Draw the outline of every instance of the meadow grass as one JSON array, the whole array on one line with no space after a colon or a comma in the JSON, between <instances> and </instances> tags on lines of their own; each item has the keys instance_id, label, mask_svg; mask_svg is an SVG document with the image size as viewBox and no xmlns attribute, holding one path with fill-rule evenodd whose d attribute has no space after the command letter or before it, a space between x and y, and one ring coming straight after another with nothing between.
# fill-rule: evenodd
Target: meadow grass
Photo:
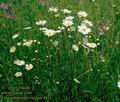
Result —
<instances>
[{"instance_id":1,"label":"meadow grass","mask_svg":"<svg viewBox=\"0 0 120 102\"><path fill-rule=\"evenodd\" d=\"M96 1L88 0L45 0L45 2L41 0L0 0L0 3L6 3L10 4L13 11L13 15L15 15L15 19L8 18L4 16L6 11L2 8L0 10L0 94L1 98L0 102L120 102L120 90L118 84L120 77L120 42L119 44L120 36L120 0L94 0ZM69 32L66 30L60 33L56 34L51 37L46 36L43 32L38 29L41 28L34 23L39 20L47 20L47 27L57 30L57 27L62 26L62 21L66 15L59 11L60 17L55 17L53 13L47 12L50 6L56 7L60 10L61 9L68 9L72 11L71 15L75 17L74 25L77 27L79 23L77 16L77 12L84 11L88 13L88 19L93 22L92 32L90 33L89 40L97 44L97 47L94 49L87 49L82 46L83 38L82 34L75 32ZM15 91L19 87L28 87L28 90L23 90L24 92L29 91L33 94L21 95L20 96L25 97L40 97L43 99L24 99L20 100L6 99L6 95L2 92L10 92ZM14 61L18 59L22 60L29 64L29 63L33 64L33 69L29 70L29 71L25 69L25 66L18 66L14 64ZM20 46L15 45L19 42L23 42L24 38L25 39L37 40L30 47ZM79 51L72 50L72 44L78 45ZM10 48L13 46L17 47L15 53L10 53ZM16 77L15 74L17 72L22 72L22 77ZM110 29L104 32L103 26L107 25ZM15 34L19 34L19 37L15 39L11 39ZM58 45L54 47L53 43L56 41L59 41ZM101 26L104 34L100 35L100 28ZM32 27L31 29L25 30L26 27ZM14 93L14 94L10 96L19 97ZM14 90L10 88L15 88Z\"/></svg>"}]
</instances>

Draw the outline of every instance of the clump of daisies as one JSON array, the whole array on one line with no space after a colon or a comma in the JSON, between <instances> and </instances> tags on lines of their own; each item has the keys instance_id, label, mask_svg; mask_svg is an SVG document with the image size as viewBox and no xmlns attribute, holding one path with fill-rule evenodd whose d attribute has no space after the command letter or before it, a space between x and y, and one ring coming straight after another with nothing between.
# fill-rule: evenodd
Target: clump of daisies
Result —
<instances>
[{"instance_id":1,"label":"clump of daisies","mask_svg":"<svg viewBox=\"0 0 120 102\"><path fill-rule=\"evenodd\" d=\"M51 37L58 33L62 33L64 30L67 31L65 30L66 28L68 32L72 32L73 31L78 34L78 33L81 34L82 38L83 36L83 45L82 43L83 47L90 49L89 48L91 49L92 47L92 49L97 47L97 44L93 42L89 42L88 39L89 34L92 32L93 23L89 20L87 19L88 15L88 13L84 11L79 11L77 14L79 18L78 20L79 24L78 26L75 26L74 21L75 20L77 19L75 17L71 15L72 11L68 9L61 9L61 10L63 13L65 17L64 18L62 21L62 23L57 29L59 30L55 30L51 28L52 29L49 29L46 27L39 28L39 30L43 32L44 34L45 35L49 37ZM59 12L58 13L58 8L56 7L52 7L47 11L54 13L54 14L58 14ZM35 23L38 25L42 25L42 26L46 24L48 22L45 20L41 20ZM72 48L74 51L78 52L79 48L78 46L74 44L72 47ZM84 39L87 39L85 42ZM81 18L83 19L80 19Z\"/></svg>"},{"instance_id":2,"label":"clump of daisies","mask_svg":"<svg viewBox=\"0 0 120 102\"><path fill-rule=\"evenodd\" d=\"M47 22L48 24L47 20L44 19L36 21L35 24L37 27L41 27L39 29L39 31L45 35L45 36L50 37L54 36L55 35L60 35L60 34L64 36L64 35L60 33L64 33L68 34L68 38L70 39L74 38L73 36L75 35L77 37L81 36L82 40L77 43L76 44L76 40L73 45L72 43L71 46L72 51L77 52L79 52L79 46L81 45L85 48L89 49L93 49L97 47L97 44L93 42L89 42L88 36L91 34L93 25L92 21L88 20L88 16L87 12L84 11L80 11L77 13L78 19L71 15L72 13L72 11L68 9L61 9L62 13L64 17L61 21L60 24L56 28L48 27ZM21 67L23 67L28 71L32 70L34 67L35 66L31 63L26 63L26 61L17 59L13 62L16 66ZM20 46L31 47L33 43L41 44L41 42L37 42L36 40L28 39L30 40L24 39L23 40L23 41L15 43L17 44L15 45ZM58 11L59 9L56 7L50 7L48 11L49 12L53 13L55 17L58 17L60 15ZM52 44L54 47L58 47L61 39L52 40L52 38L51 38L52 42ZM15 46L11 46L9 50L10 53L14 53L16 52L16 48ZM20 77L24 74L20 71L18 72L16 72L15 75L16 77ZM14 40L18 38L20 34L18 33L12 36L13 41ZM101 28L99 29L102 33L102 31L106 31L106 29L108 29L106 25L103 27L104 29ZM32 27L25 27L24 30L28 30L33 28ZM76 83L80 83L80 81L79 80L75 78L74 80ZM34 53L38 53L38 51L39 50L35 49ZM30 60L35 62L36 58L34 58ZM46 58L53 56L51 54L50 56L46 56ZM120 82L118 82L118 87L120 87ZM74 22L77 21L77 24ZM43 62L42 60L39 61ZM58 38L57 36L56 38Z\"/></svg>"},{"instance_id":3,"label":"clump of daisies","mask_svg":"<svg viewBox=\"0 0 120 102\"><path fill-rule=\"evenodd\" d=\"M92 47L92 49L97 47L97 44L93 42L92 43L88 42L88 36L91 32L92 30L91 28L93 25L94 24L90 21L86 19L82 21L80 26L78 26L78 32L82 34L83 36L83 47L90 49L89 48L91 49ZM81 17L87 18L86 17L89 15L85 12L83 11L80 11L79 13L78 11L78 16Z\"/></svg>"}]
</instances>

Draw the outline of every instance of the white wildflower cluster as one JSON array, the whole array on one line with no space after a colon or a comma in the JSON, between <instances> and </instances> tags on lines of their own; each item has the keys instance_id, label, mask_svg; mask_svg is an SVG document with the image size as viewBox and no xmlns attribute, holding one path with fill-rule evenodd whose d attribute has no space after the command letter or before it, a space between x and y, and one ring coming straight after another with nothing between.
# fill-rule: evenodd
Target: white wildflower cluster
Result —
<instances>
[{"instance_id":1,"label":"white wildflower cluster","mask_svg":"<svg viewBox=\"0 0 120 102\"><path fill-rule=\"evenodd\" d=\"M88 39L87 38L89 33L91 33L92 29L91 31L91 27L93 26L93 23L90 21L86 19L82 21L80 26L78 26L78 32L79 32L84 35L83 40L83 46L86 48L96 48L97 46L97 44L96 43L92 43L88 42ZM83 11L79 11L81 12L78 12L78 15L81 19L81 17L85 18L89 15L85 12Z\"/></svg>"},{"instance_id":2,"label":"white wildflower cluster","mask_svg":"<svg viewBox=\"0 0 120 102\"><path fill-rule=\"evenodd\" d=\"M25 64L27 63L23 60L20 60L18 59L14 61L14 64L18 66L25 66L25 69L28 71L32 69L33 69L33 64ZM22 76L22 72L17 72L16 71L15 76L18 77Z\"/></svg>"},{"instance_id":3,"label":"white wildflower cluster","mask_svg":"<svg viewBox=\"0 0 120 102\"><path fill-rule=\"evenodd\" d=\"M47 24L47 20L44 19L36 21L35 24L37 27L41 27L39 29L40 32L48 37L51 37L55 35L57 34L61 34L61 36L65 36L63 35L65 32L69 39L72 39L75 33L76 38L77 37L82 36L83 40L83 42L79 41L79 43L75 43L71 45L71 49L76 52L79 52L79 47L82 43L83 47L90 49L96 48L98 46L95 43L91 42L91 44L88 40L88 37L92 30L93 23L87 19L88 15L85 11L79 11L77 15L78 15L79 19L78 19L71 15L72 11L68 9L61 9L62 13L63 13L64 19L61 20L61 24L56 28L52 28L52 27L49 28ZM34 44L33 43L41 44L41 42L36 40L30 39L23 39L23 41L19 41L16 43L16 47L15 45L10 47L9 52L11 53L15 53L18 46L21 47L23 46L30 47ZM27 63L23 60L16 59L18 60L14 60L14 64L20 67L22 66L23 67L28 71L34 68L33 64L29 63ZM52 7L47 11L52 12L57 18L60 15L57 7ZM52 44L54 47L58 48L58 46L60 43L60 39L58 39L52 40L52 38L51 38ZM18 77L22 76L24 74L20 71L19 71L15 73L15 76ZM18 32L17 34L13 35L12 38L13 40L17 39L20 35ZM33 28L29 26L22 29L27 30L32 29ZM37 54L38 54L39 50L38 49L34 49L34 53ZM74 81L77 83L81 83L75 78ZM30 61L34 61L37 59L35 58ZM77 21L77 23L74 22ZM49 57L50 56L46 57L49 58ZM79 26L78 24L79 22Z\"/></svg>"}]
</instances>

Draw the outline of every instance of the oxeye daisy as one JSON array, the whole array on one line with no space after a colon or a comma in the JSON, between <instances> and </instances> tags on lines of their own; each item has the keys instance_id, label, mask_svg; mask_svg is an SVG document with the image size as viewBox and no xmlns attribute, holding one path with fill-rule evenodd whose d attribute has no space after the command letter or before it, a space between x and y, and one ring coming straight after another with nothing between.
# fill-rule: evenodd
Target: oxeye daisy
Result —
<instances>
[{"instance_id":1,"label":"oxeye daisy","mask_svg":"<svg viewBox=\"0 0 120 102\"><path fill-rule=\"evenodd\" d=\"M64 19L62 24L66 27L70 27L71 26L74 24L72 20Z\"/></svg>"},{"instance_id":2,"label":"oxeye daisy","mask_svg":"<svg viewBox=\"0 0 120 102\"><path fill-rule=\"evenodd\" d=\"M74 16L68 16L64 18L68 20L73 20L74 18Z\"/></svg>"},{"instance_id":3,"label":"oxeye daisy","mask_svg":"<svg viewBox=\"0 0 120 102\"><path fill-rule=\"evenodd\" d=\"M14 61L14 64L19 65L17 66L21 66L25 65L25 61L21 60L18 60L18 59Z\"/></svg>"},{"instance_id":4,"label":"oxeye daisy","mask_svg":"<svg viewBox=\"0 0 120 102\"><path fill-rule=\"evenodd\" d=\"M10 49L10 53L14 53L16 51L16 47L14 46L13 45Z\"/></svg>"},{"instance_id":5,"label":"oxeye daisy","mask_svg":"<svg viewBox=\"0 0 120 102\"><path fill-rule=\"evenodd\" d=\"M86 19L87 20L83 20L82 23L90 27L94 26L92 25L94 24L90 21Z\"/></svg>"},{"instance_id":6,"label":"oxeye daisy","mask_svg":"<svg viewBox=\"0 0 120 102\"><path fill-rule=\"evenodd\" d=\"M91 31L92 30L85 25L83 24L80 26L78 26L78 32L82 33L84 35L89 34Z\"/></svg>"},{"instance_id":7,"label":"oxeye daisy","mask_svg":"<svg viewBox=\"0 0 120 102\"><path fill-rule=\"evenodd\" d=\"M22 72L17 72L16 71L15 76L18 77L22 76Z\"/></svg>"},{"instance_id":8,"label":"oxeye daisy","mask_svg":"<svg viewBox=\"0 0 120 102\"><path fill-rule=\"evenodd\" d=\"M84 11L79 11L78 14L79 17L87 17L89 15Z\"/></svg>"},{"instance_id":9,"label":"oxeye daisy","mask_svg":"<svg viewBox=\"0 0 120 102\"><path fill-rule=\"evenodd\" d=\"M25 69L29 70L33 69L33 65L31 64L26 64L25 67Z\"/></svg>"},{"instance_id":10,"label":"oxeye daisy","mask_svg":"<svg viewBox=\"0 0 120 102\"><path fill-rule=\"evenodd\" d=\"M46 29L44 32L44 34L48 36L49 37L50 37L56 34L56 31L52 29Z\"/></svg>"}]
</instances>

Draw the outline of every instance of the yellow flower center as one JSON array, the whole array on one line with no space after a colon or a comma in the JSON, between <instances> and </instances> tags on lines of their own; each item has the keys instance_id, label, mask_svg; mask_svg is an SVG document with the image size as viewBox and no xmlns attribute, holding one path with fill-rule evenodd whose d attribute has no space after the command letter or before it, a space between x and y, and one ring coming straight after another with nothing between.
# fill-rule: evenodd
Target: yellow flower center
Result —
<instances>
[{"instance_id":1,"label":"yellow flower center","mask_svg":"<svg viewBox=\"0 0 120 102\"><path fill-rule=\"evenodd\" d=\"M81 30L85 32L85 31L88 29L84 28Z\"/></svg>"}]
</instances>

